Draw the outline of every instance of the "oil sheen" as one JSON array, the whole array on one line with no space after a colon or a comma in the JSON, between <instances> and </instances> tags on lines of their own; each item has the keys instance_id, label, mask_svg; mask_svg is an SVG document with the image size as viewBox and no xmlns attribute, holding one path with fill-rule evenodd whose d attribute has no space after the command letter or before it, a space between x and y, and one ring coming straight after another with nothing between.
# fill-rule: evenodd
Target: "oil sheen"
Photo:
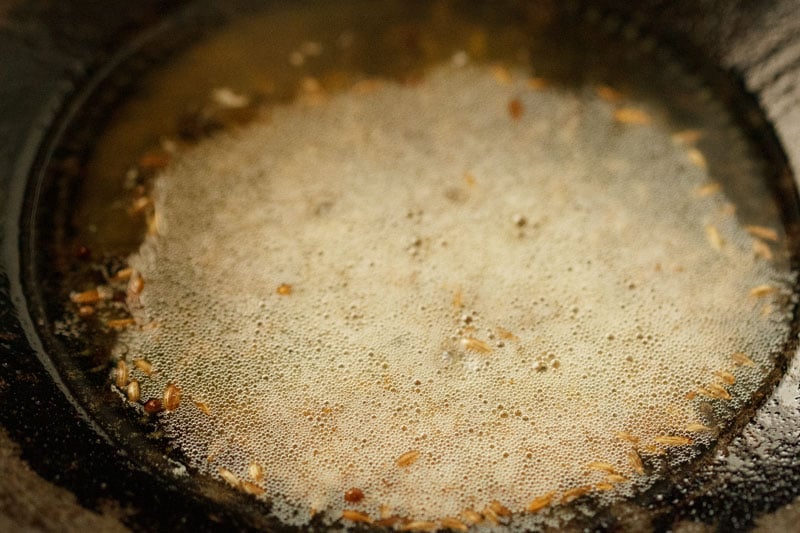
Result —
<instances>
[{"instance_id":1,"label":"oil sheen","mask_svg":"<svg viewBox=\"0 0 800 533\"><path fill-rule=\"evenodd\" d=\"M126 302L136 323L119 334L113 356L128 361L145 397L159 397L168 383L180 390L180 406L160 417L165 429L197 472L214 476L272 503L273 512L287 524L302 525L313 519L461 530L477 521L524 530L570 518L575 501L607 503L647 490L665 471L695 460L751 401L789 333L786 303L791 285L776 208L753 208L771 203L759 173L760 164L702 85L673 65L644 90L607 78L565 82L543 44L519 48L514 30L478 26L439 6L415 39L432 50L419 65L373 72L351 57L343 83L302 70L317 57L342 53L361 37L356 30L297 44L282 59L292 97L273 99L246 125L181 148L153 183L151 231L126 260L144 283ZM654 94L677 78L688 88L678 108ZM463 38L442 37L430 28L460 28ZM143 375L132 362L146 359L154 371ZM706 148L708 140L731 139L726 148ZM406 39L390 27L381 37Z\"/></svg>"}]
</instances>

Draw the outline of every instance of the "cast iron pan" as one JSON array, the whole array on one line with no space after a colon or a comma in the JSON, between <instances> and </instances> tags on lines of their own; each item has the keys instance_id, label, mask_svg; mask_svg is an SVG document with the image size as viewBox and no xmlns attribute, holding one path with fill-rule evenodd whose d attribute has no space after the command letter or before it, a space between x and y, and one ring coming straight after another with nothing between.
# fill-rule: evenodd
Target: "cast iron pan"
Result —
<instances>
[{"instance_id":1,"label":"cast iron pan","mask_svg":"<svg viewBox=\"0 0 800 533\"><path fill-rule=\"evenodd\" d=\"M97 509L111 501L126 509L122 522L136 530L280 530L265 506L208 481L179 478L167 474L175 465L168 454L146 452L145 432L125 422L98 421L87 414L81 392L72 389L48 354L62 346L46 332L47 306L35 284L43 282L32 258L42 253L31 246L38 219L48 216L39 207L42 197L60 189L52 184L65 177L52 169L64 146L79 155L90 143L91 130L79 124L102 124L104 114L135 80L137 74L209 32L236 11L258 9L263 2L240 0L223 6L201 1L96 2L31 0L0 5L0 393L0 422L22 449L24 459L43 477L71 491L86 508ZM646 0L633 7L628 1L608 0L596 5L605 16L632 22L670 45L689 66L705 65L718 93L777 167L773 185L786 204L786 229L796 257L798 237L795 176L800 162L800 4L793 0L777 0L773 2ZM786 375L776 389L764 390L758 411L689 479L669 479L634 502L610 509L576 528L601 531L650 529L667 530L682 522L698 522L722 531L749 530L758 521L769 525L773 512L800 496L800 364L791 352L785 362ZM84 107L87 99L105 95L105 105Z\"/></svg>"}]
</instances>

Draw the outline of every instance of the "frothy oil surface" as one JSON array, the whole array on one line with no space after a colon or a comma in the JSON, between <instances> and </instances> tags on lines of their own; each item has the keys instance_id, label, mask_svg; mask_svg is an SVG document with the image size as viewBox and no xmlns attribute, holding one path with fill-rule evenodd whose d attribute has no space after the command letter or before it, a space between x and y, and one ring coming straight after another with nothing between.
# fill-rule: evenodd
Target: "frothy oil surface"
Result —
<instances>
[{"instance_id":1,"label":"frothy oil surface","mask_svg":"<svg viewBox=\"0 0 800 533\"><path fill-rule=\"evenodd\" d=\"M384 518L469 524L472 509L490 523L512 521L512 527L525 528L586 493L608 502L652 485L664 465L690 461L750 399L789 329L780 303L787 279L753 251L754 237L738 222L733 208L684 137L673 131L663 111L631 101L624 107L589 90L570 91L529 82L523 73L475 66L441 66L413 85L380 82L279 107L244 129L217 136L184 153L155 183L157 230L129 261L146 283L130 303L139 326L120 335L119 352L129 359L146 358L157 372L142 382L142 397L159 395L168 381L182 389L182 407L162 417L167 430L198 471L251 483L285 523L302 524L321 512L327 520ZM347 501L344 493L356 487L364 497Z\"/></svg>"}]
</instances>

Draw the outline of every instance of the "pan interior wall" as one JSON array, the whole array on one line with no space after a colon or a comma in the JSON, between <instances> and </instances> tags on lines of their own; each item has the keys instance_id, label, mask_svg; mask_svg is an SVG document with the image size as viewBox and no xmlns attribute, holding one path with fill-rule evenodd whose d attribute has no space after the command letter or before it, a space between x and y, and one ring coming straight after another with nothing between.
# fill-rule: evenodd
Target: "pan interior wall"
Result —
<instances>
[{"instance_id":1,"label":"pan interior wall","mask_svg":"<svg viewBox=\"0 0 800 533\"><path fill-rule=\"evenodd\" d=\"M272 504L273 512L287 524L304 525L313 517L399 524L420 521L437 527L477 521L509 522L517 529L558 522L594 508L569 505L576 499L603 504L642 492L676 466L687 467L702 454L751 402L787 341L792 274L777 204L765 180L767 163L761 159L700 77L689 73L653 40L582 11L579 23L546 10L511 8L505 16L485 6L386 4L379 8L349 1L334 9L284 8L236 23L147 77L96 145L71 223L78 236L64 248L85 247L104 259L66 282L73 297L59 331L82 339L92 330L108 348L109 366L129 369L124 381L109 373L124 397L132 379L142 388L134 408L176 386L183 400L158 421L193 471L218 477ZM99 297L85 317L75 296L99 288ZM128 268L134 273L122 286L118 273ZM104 298L121 285L126 298Z\"/></svg>"}]
</instances>

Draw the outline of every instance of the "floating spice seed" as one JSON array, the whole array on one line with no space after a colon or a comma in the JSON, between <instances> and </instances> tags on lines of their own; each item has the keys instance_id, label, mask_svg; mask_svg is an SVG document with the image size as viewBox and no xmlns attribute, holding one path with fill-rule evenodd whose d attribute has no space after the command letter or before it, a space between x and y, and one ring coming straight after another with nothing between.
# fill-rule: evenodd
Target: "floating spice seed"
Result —
<instances>
[{"instance_id":1,"label":"floating spice seed","mask_svg":"<svg viewBox=\"0 0 800 533\"><path fill-rule=\"evenodd\" d=\"M698 387L697 392L699 394L707 398L718 399L723 399L723 398L719 396L719 394L705 387Z\"/></svg>"},{"instance_id":2,"label":"floating spice seed","mask_svg":"<svg viewBox=\"0 0 800 533\"><path fill-rule=\"evenodd\" d=\"M124 360L119 360L116 365L115 374L115 384L118 388L123 389L127 386L129 377L128 366Z\"/></svg>"},{"instance_id":3,"label":"floating spice seed","mask_svg":"<svg viewBox=\"0 0 800 533\"><path fill-rule=\"evenodd\" d=\"M246 107L250 104L250 100L247 96L234 92L230 87L219 87L212 90L212 99L223 108L238 109Z\"/></svg>"},{"instance_id":4,"label":"floating spice seed","mask_svg":"<svg viewBox=\"0 0 800 533\"><path fill-rule=\"evenodd\" d=\"M77 315L82 318L87 318L93 316L95 313L95 308L90 305L83 305L78 308Z\"/></svg>"},{"instance_id":5,"label":"floating spice seed","mask_svg":"<svg viewBox=\"0 0 800 533\"><path fill-rule=\"evenodd\" d=\"M639 438L626 431L616 431L615 435L618 439L623 440L630 442L634 444L638 444Z\"/></svg>"},{"instance_id":6,"label":"floating spice seed","mask_svg":"<svg viewBox=\"0 0 800 533\"><path fill-rule=\"evenodd\" d=\"M400 517L395 515L396 516L391 516L384 519L381 519L373 522L376 526L384 528L393 528L399 524L404 522L404 519Z\"/></svg>"},{"instance_id":7,"label":"floating spice seed","mask_svg":"<svg viewBox=\"0 0 800 533\"><path fill-rule=\"evenodd\" d=\"M257 485L253 483L246 481L240 481L240 487L243 492L256 496L264 495L265 490Z\"/></svg>"},{"instance_id":8,"label":"floating spice seed","mask_svg":"<svg viewBox=\"0 0 800 533\"><path fill-rule=\"evenodd\" d=\"M644 466L640 456L635 450L630 450L627 455L628 457L628 461L632 469L638 474L643 475L644 473Z\"/></svg>"},{"instance_id":9,"label":"floating spice seed","mask_svg":"<svg viewBox=\"0 0 800 533\"><path fill-rule=\"evenodd\" d=\"M455 518L447 517L440 520L440 524L442 528L455 531L460 531L464 532L468 531L468 526L463 522Z\"/></svg>"},{"instance_id":10,"label":"floating spice seed","mask_svg":"<svg viewBox=\"0 0 800 533\"><path fill-rule=\"evenodd\" d=\"M193 401L194 405L202 412L206 415L210 416L211 412L209 407L207 403L200 401Z\"/></svg>"},{"instance_id":11,"label":"floating spice seed","mask_svg":"<svg viewBox=\"0 0 800 533\"><path fill-rule=\"evenodd\" d=\"M342 518L348 520L359 523L372 523L372 520L368 514L360 511L344 509L342 513Z\"/></svg>"},{"instance_id":12,"label":"floating spice seed","mask_svg":"<svg viewBox=\"0 0 800 533\"><path fill-rule=\"evenodd\" d=\"M263 469L261 465L255 462L251 462L248 467L248 475L253 481L260 482L263 478L264 474L263 473Z\"/></svg>"},{"instance_id":13,"label":"floating spice seed","mask_svg":"<svg viewBox=\"0 0 800 533\"><path fill-rule=\"evenodd\" d=\"M693 144L697 142L703 136L703 132L701 130L691 129L686 129L688 130L683 130L674 134L672 137L673 142L684 144Z\"/></svg>"},{"instance_id":14,"label":"floating spice seed","mask_svg":"<svg viewBox=\"0 0 800 533\"><path fill-rule=\"evenodd\" d=\"M403 531L421 531L434 532L440 529L440 525L436 522L428 521L411 521L404 524L397 529Z\"/></svg>"},{"instance_id":15,"label":"floating spice seed","mask_svg":"<svg viewBox=\"0 0 800 533\"><path fill-rule=\"evenodd\" d=\"M665 454L664 450L658 446L653 444L649 444L651 445L647 445L642 448L645 453L652 455L656 455L656 456Z\"/></svg>"},{"instance_id":16,"label":"floating spice seed","mask_svg":"<svg viewBox=\"0 0 800 533\"><path fill-rule=\"evenodd\" d=\"M278 294L283 296L287 296L291 294L293 289L292 285L284 283L283 283L277 287L276 292Z\"/></svg>"},{"instance_id":17,"label":"floating spice seed","mask_svg":"<svg viewBox=\"0 0 800 533\"><path fill-rule=\"evenodd\" d=\"M223 467L219 467L218 472L224 481L234 488L238 488L240 485L240 481L234 473L227 469Z\"/></svg>"},{"instance_id":18,"label":"floating spice seed","mask_svg":"<svg viewBox=\"0 0 800 533\"><path fill-rule=\"evenodd\" d=\"M402 467L407 467L413 464L418 460L420 456L420 452L417 450L411 450L400 455L396 460L397 466Z\"/></svg>"},{"instance_id":19,"label":"floating spice seed","mask_svg":"<svg viewBox=\"0 0 800 533\"><path fill-rule=\"evenodd\" d=\"M532 77L527 80L527 86L531 89L537 91L545 89L549 86L549 82L545 78L537 77Z\"/></svg>"},{"instance_id":20,"label":"floating spice seed","mask_svg":"<svg viewBox=\"0 0 800 533\"><path fill-rule=\"evenodd\" d=\"M700 423L690 423L685 426L686 431L693 432L705 432L710 431L713 429Z\"/></svg>"},{"instance_id":21,"label":"floating spice seed","mask_svg":"<svg viewBox=\"0 0 800 533\"><path fill-rule=\"evenodd\" d=\"M483 354L487 354L491 352L491 347L485 342L475 338L471 337L465 337L461 339L461 343L465 350L471 351Z\"/></svg>"},{"instance_id":22,"label":"floating spice seed","mask_svg":"<svg viewBox=\"0 0 800 533\"><path fill-rule=\"evenodd\" d=\"M134 270L130 267L125 267L127 268L123 268L116 272L112 279L114 281L125 281L129 280Z\"/></svg>"},{"instance_id":23,"label":"floating spice seed","mask_svg":"<svg viewBox=\"0 0 800 533\"><path fill-rule=\"evenodd\" d=\"M70 299L73 303L80 304L95 304L100 301L101 297L100 292L96 289L91 289L86 291L80 292L74 292L70 294Z\"/></svg>"},{"instance_id":24,"label":"floating spice seed","mask_svg":"<svg viewBox=\"0 0 800 533\"><path fill-rule=\"evenodd\" d=\"M712 373L719 378L728 385L733 385L736 381L736 377L732 374L730 372L718 370Z\"/></svg>"},{"instance_id":25,"label":"floating spice seed","mask_svg":"<svg viewBox=\"0 0 800 533\"><path fill-rule=\"evenodd\" d=\"M160 219L158 213L152 212L154 213L148 212L146 219L147 235L155 236L159 234L159 229Z\"/></svg>"},{"instance_id":26,"label":"floating spice seed","mask_svg":"<svg viewBox=\"0 0 800 533\"><path fill-rule=\"evenodd\" d=\"M157 398L151 398L145 402L143 407L146 413L151 414L155 414L160 413L163 409L161 400Z\"/></svg>"},{"instance_id":27,"label":"floating spice seed","mask_svg":"<svg viewBox=\"0 0 800 533\"><path fill-rule=\"evenodd\" d=\"M697 167L703 169L707 169L707 162L705 157L702 152L695 148L692 148L687 151L687 155L691 163Z\"/></svg>"},{"instance_id":28,"label":"floating spice seed","mask_svg":"<svg viewBox=\"0 0 800 533\"><path fill-rule=\"evenodd\" d=\"M344 500L350 503L358 503L364 499L364 494L362 490L354 487L347 490L344 494Z\"/></svg>"},{"instance_id":29,"label":"floating spice seed","mask_svg":"<svg viewBox=\"0 0 800 533\"><path fill-rule=\"evenodd\" d=\"M397 524L401 522L406 522L408 521L392 513L392 508L384 504L379 506L379 515L380 519L374 523L379 527L392 528Z\"/></svg>"},{"instance_id":30,"label":"floating spice seed","mask_svg":"<svg viewBox=\"0 0 800 533\"><path fill-rule=\"evenodd\" d=\"M379 517L382 519L387 519L393 516L392 513L392 509L390 506L383 504L382 503L379 507Z\"/></svg>"},{"instance_id":31,"label":"floating spice seed","mask_svg":"<svg viewBox=\"0 0 800 533\"><path fill-rule=\"evenodd\" d=\"M606 477L606 482L613 484L620 483L628 480L624 476L617 474L611 474Z\"/></svg>"},{"instance_id":32,"label":"floating spice seed","mask_svg":"<svg viewBox=\"0 0 800 533\"><path fill-rule=\"evenodd\" d=\"M501 520L492 510L485 506L481 513L485 521L494 525L501 525Z\"/></svg>"},{"instance_id":33,"label":"floating spice seed","mask_svg":"<svg viewBox=\"0 0 800 533\"><path fill-rule=\"evenodd\" d=\"M767 261L773 261L773 255L772 251L769 246L764 242L758 239L754 239L752 245L752 249L754 256L763 259Z\"/></svg>"},{"instance_id":34,"label":"floating spice seed","mask_svg":"<svg viewBox=\"0 0 800 533\"><path fill-rule=\"evenodd\" d=\"M144 286L144 280L140 274L134 273L131 277L128 284L128 293L135 296L140 294L143 290Z\"/></svg>"},{"instance_id":35,"label":"floating spice seed","mask_svg":"<svg viewBox=\"0 0 800 533\"><path fill-rule=\"evenodd\" d=\"M157 170L166 167L170 161L170 155L164 152L157 151L153 151L144 154L137 162L138 166L144 169Z\"/></svg>"},{"instance_id":36,"label":"floating spice seed","mask_svg":"<svg viewBox=\"0 0 800 533\"><path fill-rule=\"evenodd\" d=\"M640 125L645 125L650 123L652 119L649 114L641 110L632 108L620 108L615 111L613 116L615 121L625 124Z\"/></svg>"},{"instance_id":37,"label":"floating spice seed","mask_svg":"<svg viewBox=\"0 0 800 533\"><path fill-rule=\"evenodd\" d=\"M725 400L730 400L731 396L727 390L721 386L713 383L710 383L705 388L705 392L709 393L712 397Z\"/></svg>"},{"instance_id":38,"label":"floating spice seed","mask_svg":"<svg viewBox=\"0 0 800 533\"><path fill-rule=\"evenodd\" d=\"M129 382L126 389L126 393L128 401L133 402L137 402L140 398L140 386L138 381L134 379Z\"/></svg>"},{"instance_id":39,"label":"floating spice seed","mask_svg":"<svg viewBox=\"0 0 800 533\"><path fill-rule=\"evenodd\" d=\"M743 228L751 235L769 241L776 242L779 237L777 231L770 227L757 225L747 225Z\"/></svg>"},{"instance_id":40,"label":"floating spice seed","mask_svg":"<svg viewBox=\"0 0 800 533\"><path fill-rule=\"evenodd\" d=\"M595 87L595 93L602 99L608 102L613 103L620 102L623 98L623 94L617 90L608 86L603 85Z\"/></svg>"},{"instance_id":41,"label":"floating spice seed","mask_svg":"<svg viewBox=\"0 0 800 533\"><path fill-rule=\"evenodd\" d=\"M509 114L513 120L519 120L524 112L524 108L522 103L518 98L514 98L509 102L508 107Z\"/></svg>"},{"instance_id":42,"label":"floating spice seed","mask_svg":"<svg viewBox=\"0 0 800 533\"><path fill-rule=\"evenodd\" d=\"M152 206L152 202L150 198L146 196L141 196L133 200L129 209L128 210L129 215L137 215L146 211L150 207Z\"/></svg>"},{"instance_id":43,"label":"floating spice seed","mask_svg":"<svg viewBox=\"0 0 800 533\"><path fill-rule=\"evenodd\" d=\"M181 398L181 391L176 385L169 383L165 388L163 394L163 406L166 411L173 411L179 407Z\"/></svg>"},{"instance_id":44,"label":"floating spice seed","mask_svg":"<svg viewBox=\"0 0 800 533\"><path fill-rule=\"evenodd\" d=\"M600 482L602 483L598 483L593 487L597 490L604 491L614 490L614 485L610 483L604 482Z\"/></svg>"},{"instance_id":45,"label":"floating spice seed","mask_svg":"<svg viewBox=\"0 0 800 533\"><path fill-rule=\"evenodd\" d=\"M612 464L604 462L596 461L588 464L587 466L590 470L601 471L606 472L612 474L618 474L618 472Z\"/></svg>"},{"instance_id":46,"label":"floating spice seed","mask_svg":"<svg viewBox=\"0 0 800 533\"><path fill-rule=\"evenodd\" d=\"M126 328L130 326L135 325L135 320L132 318L126 318L124 319L115 319L109 320L105 323L109 328L118 330Z\"/></svg>"},{"instance_id":47,"label":"floating spice seed","mask_svg":"<svg viewBox=\"0 0 800 533\"><path fill-rule=\"evenodd\" d=\"M695 196L700 197L706 197L716 193L720 192L722 188L720 183L716 182L711 183L707 184L700 187L695 190Z\"/></svg>"},{"instance_id":48,"label":"floating spice seed","mask_svg":"<svg viewBox=\"0 0 800 533\"><path fill-rule=\"evenodd\" d=\"M679 446L690 445L693 443L692 439L685 437L681 436L669 435L661 435L654 438L655 442L665 446Z\"/></svg>"},{"instance_id":49,"label":"floating spice seed","mask_svg":"<svg viewBox=\"0 0 800 533\"><path fill-rule=\"evenodd\" d=\"M507 330L502 327L498 326L496 329L497 333L501 338L511 340L515 340L513 341L519 340L517 336L513 333L511 331Z\"/></svg>"},{"instance_id":50,"label":"floating spice seed","mask_svg":"<svg viewBox=\"0 0 800 533\"><path fill-rule=\"evenodd\" d=\"M460 308L464 307L462 291L460 289L455 292L453 296L452 303L453 307Z\"/></svg>"},{"instance_id":51,"label":"floating spice seed","mask_svg":"<svg viewBox=\"0 0 800 533\"><path fill-rule=\"evenodd\" d=\"M721 251L725 243L718 230L714 225L710 224L705 226L705 231L707 240L713 249L717 251Z\"/></svg>"},{"instance_id":52,"label":"floating spice seed","mask_svg":"<svg viewBox=\"0 0 800 533\"><path fill-rule=\"evenodd\" d=\"M739 366L743 366L752 367L756 365L747 355L742 352L737 352L731 355L732 360Z\"/></svg>"},{"instance_id":53,"label":"floating spice seed","mask_svg":"<svg viewBox=\"0 0 800 533\"><path fill-rule=\"evenodd\" d=\"M511 510L503 505L498 500L493 500L484 508L483 513L484 517L494 523L500 523L512 516Z\"/></svg>"},{"instance_id":54,"label":"floating spice seed","mask_svg":"<svg viewBox=\"0 0 800 533\"><path fill-rule=\"evenodd\" d=\"M749 296L756 298L761 298L766 296L776 291L776 288L772 286L766 284L762 284L752 288L749 292Z\"/></svg>"},{"instance_id":55,"label":"floating spice seed","mask_svg":"<svg viewBox=\"0 0 800 533\"><path fill-rule=\"evenodd\" d=\"M512 75L510 71L506 68L500 65L494 65L491 70L493 76L495 80L498 84L504 85L508 85L512 80Z\"/></svg>"},{"instance_id":56,"label":"floating spice seed","mask_svg":"<svg viewBox=\"0 0 800 533\"><path fill-rule=\"evenodd\" d=\"M136 368L148 376L152 375L153 371L152 364L148 361L144 359L137 359L132 362Z\"/></svg>"},{"instance_id":57,"label":"floating spice seed","mask_svg":"<svg viewBox=\"0 0 800 533\"><path fill-rule=\"evenodd\" d=\"M470 525L474 525L483 522L483 516L479 513L471 509L464 509L461 514L461 518L466 524Z\"/></svg>"},{"instance_id":58,"label":"floating spice seed","mask_svg":"<svg viewBox=\"0 0 800 533\"><path fill-rule=\"evenodd\" d=\"M531 513L535 513L546 507L551 504L554 497L555 492L550 492L534 499L526 506L526 511Z\"/></svg>"},{"instance_id":59,"label":"floating spice seed","mask_svg":"<svg viewBox=\"0 0 800 533\"><path fill-rule=\"evenodd\" d=\"M592 486L586 485L567 490L562 494L561 502L565 504L569 503L577 499L581 496L587 493L592 490Z\"/></svg>"}]
</instances>

